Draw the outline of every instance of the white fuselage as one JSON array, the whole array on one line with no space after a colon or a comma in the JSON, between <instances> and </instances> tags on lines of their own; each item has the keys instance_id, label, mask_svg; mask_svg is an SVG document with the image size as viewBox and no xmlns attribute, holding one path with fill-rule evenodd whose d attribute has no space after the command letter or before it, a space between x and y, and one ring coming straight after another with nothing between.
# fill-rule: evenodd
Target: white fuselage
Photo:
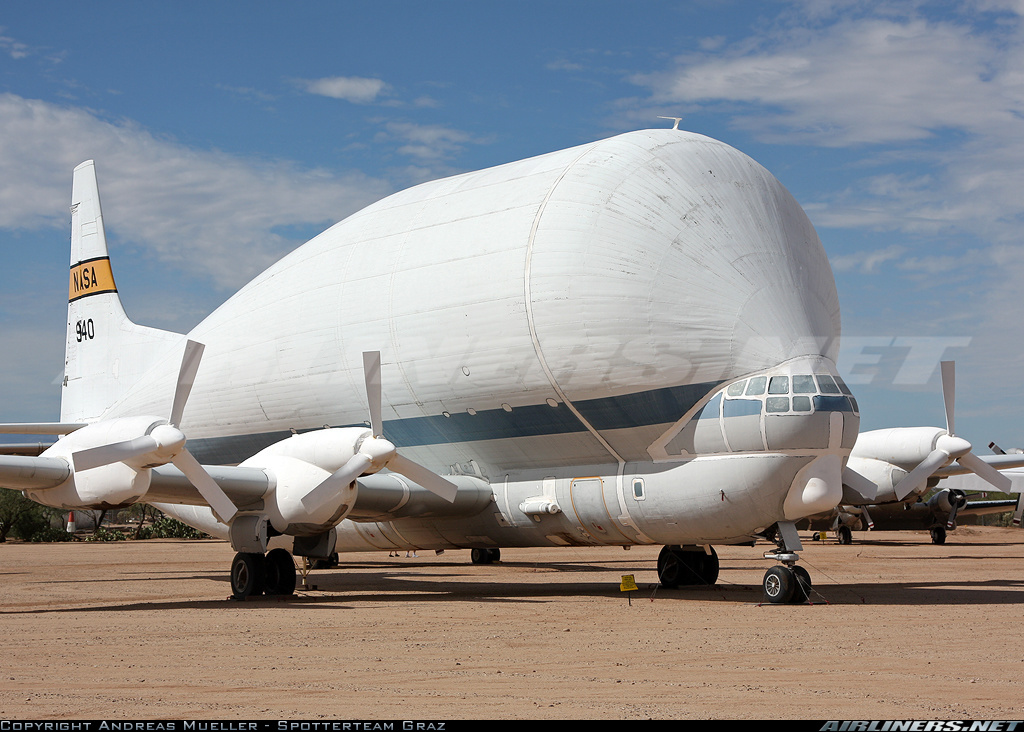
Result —
<instances>
[{"instance_id":1,"label":"white fuselage","mask_svg":"<svg viewBox=\"0 0 1024 732\"><path fill-rule=\"evenodd\" d=\"M743 540L776 521L808 515L841 498L841 472L858 430L855 402L827 388L729 396L728 385L752 376L834 374L840 327L838 300L827 257L805 213L778 181L751 159L715 139L673 130L646 130L419 186L388 197L332 227L256 278L188 334L207 347L182 424L192 451L202 462L237 464L291 432L363 424L367 418L361 359L363 351L381 350L385 435L411 458L439 473L475 476L490 484L492 505L471 519L403 519L400 529L386 521L349 525L338 533L373 546L365 536L401 531L406 545L465 546L478 534L499 545L578 543L705 543ZM102 415L167 414L178 366L177 352L169 353Z\"/></svg>"}]
</instances>

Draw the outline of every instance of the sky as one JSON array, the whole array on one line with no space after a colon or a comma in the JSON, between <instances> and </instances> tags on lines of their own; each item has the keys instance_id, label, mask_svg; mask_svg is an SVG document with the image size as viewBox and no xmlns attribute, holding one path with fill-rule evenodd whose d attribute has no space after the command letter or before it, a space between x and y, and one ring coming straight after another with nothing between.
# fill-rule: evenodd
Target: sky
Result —
<instances>
[{"instance_id":1,"label":"sky","mask_svg":"<svg viewBox=\"0 0 1024 732\"><path fill-rule=\"evenodd\" d=\"M334 2L7 2L0 9L0 332L5 343L0 388L0 422L57 420L64 348L71 171L82 160L95 159L114 271L125 310L138 323L185 333L263 268L335 222L375 200L416 183L570 147L635 129L672 126L658 116L681 117L680 128L717 138L753 157L775 175L804 207L822 240L835 274L844 324L840 369L862 406L862 429L918 425L945 426L938 361L956 360L956 431L984 454L989 441L1024 448L1024 320L1019 288L1024 266L1024 2L695 1L685 2L379 0Z\"/></svg>"}]
</instances>

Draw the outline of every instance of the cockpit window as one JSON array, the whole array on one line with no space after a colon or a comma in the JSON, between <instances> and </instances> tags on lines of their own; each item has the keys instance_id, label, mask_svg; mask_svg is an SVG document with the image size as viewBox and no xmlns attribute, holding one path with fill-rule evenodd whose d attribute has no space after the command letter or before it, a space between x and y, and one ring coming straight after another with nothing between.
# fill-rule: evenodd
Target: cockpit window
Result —
<instances>
[{"instance_id":1,"label":"cockpit window","mask_svg":"<svg viewBox=\"0 0 1024 732\"><path fill-rule=\"evenodd\" d=\"M750 379L745 394L748 396L760 395L764 394L767 380L767 377L763 376L757 376Z\"/></svg>"},{"instance_id":2,"label":"cockpit window","mask_svg":"<svg viewBox=\"0 0 1024 732\"><path fill-rule=\"evenodd\" d=\"M840 394L841 392L832 377L826 374L817 374L816 378L818 382L820 390L822 394Z\"/></svg>"},{"instance_id":3,"label":"cockpit window","mask_svg":"<svg viewBox=\"0 0 1024 732\"><path fill-rule=\"evenodd\" d=\"M839 388L843 394L847 395L852 397L852 393L841 377L837 376L836 375L835 379Z\"/></svg>"},{"instance_id":4,"label":"cockpit window","mask_svg":"<svg viewBox=\"0 0 1024 732\"><path fill-rule=\"evenodd\" d=\"M788 412L790 401L788 397L773 397L771 396L766 399L766 411L769 413Z\"/></svg>"},{"instance_id":5,"label":"cockpit window","mask_svg":"<svg viewBox=\"0 0 1024 732\"><path fill-rule=\"evenodd\" d=\"M773 376L769 383L768 394L789 394L789 376Z\"/></svg>"},{"instance_id":6,"label":"cockpit window","mask_svg":"<svg viewBox=\"0 0 1024 732\"><path fill-rule=\"evenodd\" d=\"M810 375L795 375L792 377L793 381L793 394L811 394L816 393L817 389L813 379Z\"/></svg>"},{"instance_id":7,"label":"cockpit window","mask_svg":"<svg viewBox=\"0 0 1024 732\"><path fill-rule=\"evenodd\" d=\"M728 387L727 392L729 396L743 396L745 386L747 382L745 380L743 381L735 382Z\"/></svg>"},{"instance_id":8,"label":"cockpit window","mask_svg":"<svg viewBox=\"0 0 1024 732\"><path fill-rule=\"evenodd\" d=\"M794 396L792 401L793 403L793 410L797 412L811 412L811 398L808 396Z\"/></svg>"}]
</instances>

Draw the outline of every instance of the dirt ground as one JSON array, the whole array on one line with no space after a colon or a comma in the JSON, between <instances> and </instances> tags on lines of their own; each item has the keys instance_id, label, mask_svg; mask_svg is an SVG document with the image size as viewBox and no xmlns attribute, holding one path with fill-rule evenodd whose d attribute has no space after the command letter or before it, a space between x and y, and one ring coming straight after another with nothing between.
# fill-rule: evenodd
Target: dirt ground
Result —
<instances>
[{"instance_id":1,"label":"dirt ground","mask_svg":"<svg viewBox=\"0 0 1024 732\"><path fill-rule=\"evenodd\" d=\"M1021 618L1024 602L1024 533L1013 529L961 526L944 546L932 545L926 533L880 532L857 536L853 545L804 541L802 560L815 582L811 605L762 605L760 580L771 563L761 556L770 546L720 548L721 576L716 587L665 591L656 586L656 548L504 549L500 564L472 566L467 550L394 559L384 553L343 555L340 568L312 573L308 581L317 586L285 599L228 600L231 548L221 541L159 541L94 544L0 544L0 718L10 720L75 719L365 720L550 719L1021 719L1024 670ZM639 591L622 593L619 579L633 573Z\"/></svg>"}]
</instances>

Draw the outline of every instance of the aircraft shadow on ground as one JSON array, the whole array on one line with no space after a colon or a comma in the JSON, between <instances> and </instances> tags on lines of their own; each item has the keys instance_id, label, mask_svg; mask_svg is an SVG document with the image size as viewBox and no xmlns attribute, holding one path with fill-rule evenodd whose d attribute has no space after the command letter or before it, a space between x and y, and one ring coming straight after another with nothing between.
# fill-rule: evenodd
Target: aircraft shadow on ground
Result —
<instances>
[{"instance_id":1,"label":"aircraft shadow on ground","mask_svg":"<svg viewBox=\"0 0 1024 732\"><path fill-rule=\"evenodd\" d=\"M147 601L132 600L79 607L0 609L0 614L91 612L212 608L219 606L246 607L316 607L328 610L348 608L367 603L412 601L514 603L554 602L567 597L607 598L609 602L719 602L752 604L781 609L795 606L764 604L760 583L750 583L745 573L743 583L731 581L728 575L757 568L749 566L724 567L718 584L711 586L691 586L669 589L659 587L654 569L632 569L638 589L626 595L615 581L565 580L570 576L619 571L608 562L597 564L565 563L502 563L488 567L421 562L407 568L388 563L349 565L311 572L306 581L317 589L298 589L294 596L260 596L237 601L229 597L227 574L220 571L187 575L168 573L166 578L154 578L152 574L108 580L112 582L210 581L225 585L225 599L202 599ZM812 589L809 606L821 606L858 604L939 606L1017 604L1024 602L1024 580L974 580L951 577L947 580L930 582L821 582ZM495 576L494 568L529 574L530 581L519 581L515 575ZM551 582L537 582L537 572L551 575ZM86 579L71 582L96 582Z\"/></svg>"}]
</instances>

